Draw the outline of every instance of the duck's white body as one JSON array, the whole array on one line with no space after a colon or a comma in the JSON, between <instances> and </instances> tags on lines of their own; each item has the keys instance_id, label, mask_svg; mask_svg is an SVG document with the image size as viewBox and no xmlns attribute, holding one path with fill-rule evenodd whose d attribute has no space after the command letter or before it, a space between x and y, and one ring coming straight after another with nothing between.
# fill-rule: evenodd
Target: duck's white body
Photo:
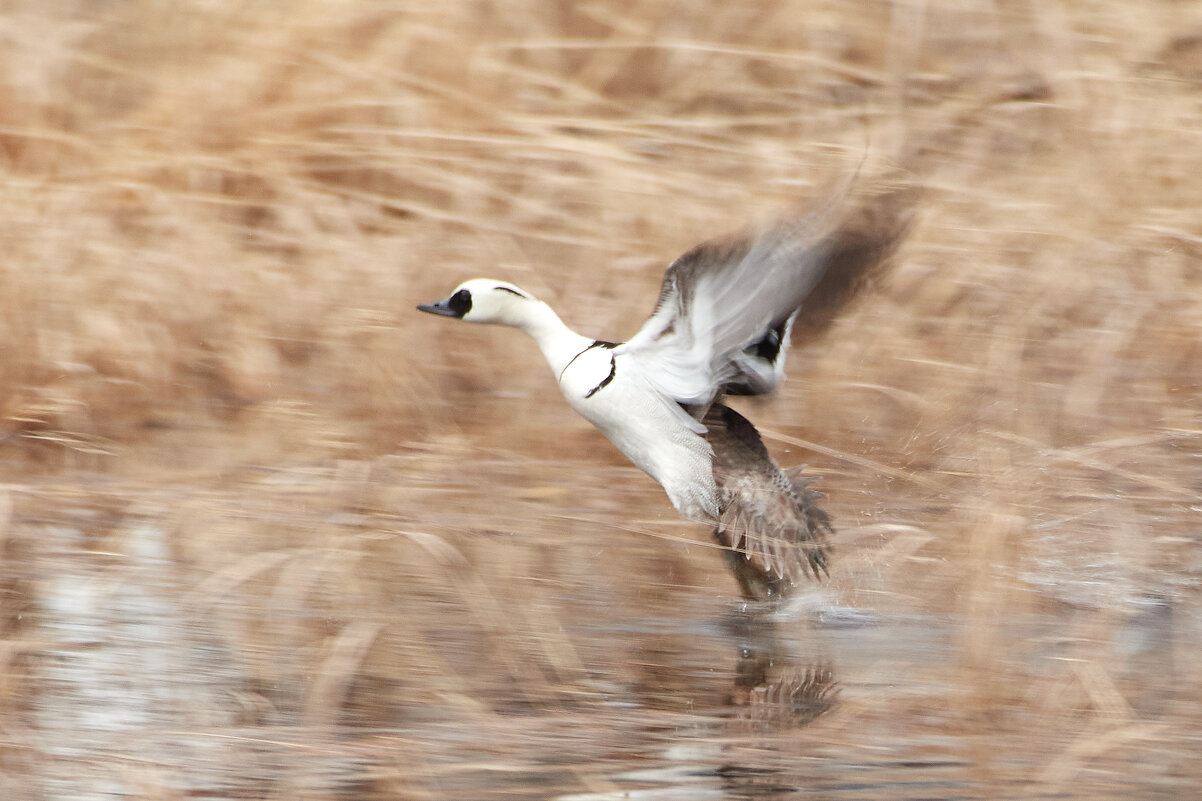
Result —
<instances>
[{"instance_id":1,"label":"duck's white body","mask_svg":"<svg viewBox=\"0 0 1202 801\"><path fill-rule=\"evenodd\" d=\"M718 517L718 496L712 470L712 448L702 436L705 429L678 404L662 395L652 382L646 380L635 358L614 348L590 343L559 375L559 389L574 409L592 423L634 463L662 485L677 510L686 517L713 523Z\"/></svg>"},{"instance_id":2,"label":"duck's white body","mask_svg":"<svg viewBox=\"0 0 1202 801\"><path fill-rule=\"evenodd\" d=\"M747 596L777 595L796 573L781 555L782 547L801 552L813 574L826 567L820 537L829 526L804 481L786 476L770 458L750 423L720 403L724 394L764 394L783 379L783 365L792 326L802 304L828 272L837 273L826 303L882 260L889 247L851 237L842 217L829 210L731 242L701 245L669 266L655 312L634 338L619 344L595 340L572 331L549 306L514 285L488 278L463 282L450 297L418 309L467 321L505 325L522 329L537 342L570 406L592 423L632 461L662 485L675 507L685 516L714 524L720 541L744 555L758 573L740 572L741 563L733 565ZM891 246L899 231L895 224L880 241Z\"/></svg>"},{"instance_id":3,"label":"duck's white body","mask_svg":"<svg viewBox=\"0 0 1202 801\"><path fill-rule=\"evenodd\" d=\"M620 347L590 339L571 330L548 305L503 282L479 279L462 284L457 290L470 292L477 315L479 298L491 298L496 322L519 328L534 338L553 372L563 396L579 414L592 423L632 461L662 485L677 509L691 519L714 521L718 515L717 491L712 475L712 449L701 435L706 429L643 377L637 361L620 351Z\"/></svg>"}]
</instances>

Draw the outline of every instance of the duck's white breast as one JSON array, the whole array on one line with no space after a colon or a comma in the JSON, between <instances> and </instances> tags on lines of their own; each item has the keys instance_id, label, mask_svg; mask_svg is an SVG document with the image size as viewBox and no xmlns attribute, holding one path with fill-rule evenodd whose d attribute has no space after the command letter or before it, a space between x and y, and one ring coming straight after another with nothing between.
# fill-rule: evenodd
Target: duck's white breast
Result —
<instances>
[{"instance_id":1,"label":"duck's white breast","mask_svg":"<svg viewBox=\"0 0 1202 801\"><path fill-rule=\"evenodd\" d=\"M678 510L689 518L711 521L717 518L718 496L712 473L712 449L697 430L700 426L673 400L662 395L642 377L638 366L623 355L615 355L610 348L597 346L588 349L576 357L561 374L559 381L561 392L576 411L591 422L633 462L661 484Z\"/></svg>"},{"instance_id":2,"label":"duck's white breast","mask_svg":"<svg viewBox=\"0 0 1202 801\"><path fill-rule=\"evenodd\" d=\"M575 399L590 400L616 378L616 362L611 348L593 345L580 353L568 364L559 377L560 390L575 407Z\"/></svg>"}]
</instances>

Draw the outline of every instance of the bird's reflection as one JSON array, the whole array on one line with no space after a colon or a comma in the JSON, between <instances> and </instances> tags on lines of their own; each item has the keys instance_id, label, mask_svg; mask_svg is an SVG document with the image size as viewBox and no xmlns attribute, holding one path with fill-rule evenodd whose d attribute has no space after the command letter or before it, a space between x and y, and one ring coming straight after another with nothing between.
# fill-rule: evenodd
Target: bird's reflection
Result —
<instances>
[{"instance_id":1,"label":"bird's reflection","mask_svg":"<svg viewBox=\"0 0 1202 801\"><path fill-rule=\"evenodd\" d=\"M724 622L737 641L737 655L734 680L727 704L733 710L732 723L734 727L755 730L773 730L804 727L832 709L837 704L838 688L833 667L828 660L798 658L781 645L775 621L768 615L742 608Z\"/></svg>"}]
</instances>

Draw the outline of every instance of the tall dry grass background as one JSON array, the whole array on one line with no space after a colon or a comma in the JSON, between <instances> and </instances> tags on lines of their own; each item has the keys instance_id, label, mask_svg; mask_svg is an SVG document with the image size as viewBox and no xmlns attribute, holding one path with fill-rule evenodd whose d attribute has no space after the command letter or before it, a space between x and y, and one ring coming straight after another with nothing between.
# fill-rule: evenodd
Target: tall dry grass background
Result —
<instances>
[{"instance_id":1,"label":"tall dry grass background","mask_svg":"<svg viewBox=\"0 0 1202 801\"><path fill-rule=\"evenodd\" d=\"M683 698L717 693L703 671L671 670L689 636L621 630L626 618L717 619L736 591L701 529L678 521L662 493L563 405L535 349L515 334L454 325L412 311L470 276L509 278L552 302L575 328L611 340L631 334L650 310L665 262L696 242L809 198L851 172L903 166L925 187L917 225L892 274L821 342L793 353L789 386L753 412L780 460L818 473L840 530L827 603L946 622L952 637L944 658L846 666L839 712L783 737L784 751L729 740L724 759L764 760L773 771L821 753L847 768L917 742L948 761L959 797L1188 798L1202 786L1202 673L1197 663L1202 535L1202 11L1187 3L630 2L268 3L61 0L0 6L0 439L3 445L0 748L4 797L476 798L609 790L625 744L691 725ZM621 712L632 693L663 718L654 725Z\"/></svg>"}]
</instances>

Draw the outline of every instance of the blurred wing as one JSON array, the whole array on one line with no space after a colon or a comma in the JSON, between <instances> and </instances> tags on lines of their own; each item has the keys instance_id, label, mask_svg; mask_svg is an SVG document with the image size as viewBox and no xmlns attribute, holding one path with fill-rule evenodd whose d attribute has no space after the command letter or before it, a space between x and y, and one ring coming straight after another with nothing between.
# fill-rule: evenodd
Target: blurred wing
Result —
<instances>
[{"instance_id":1,"label":"blurred wing","mask_svg":"<svg viewBox=\"0 0 1202 801\"><path fill-rule=\"evenodd\" d=\"M821 494L807 487L811 480L782 473L783 482L774 487L765 486L762 480L742 480L745 476L728 474L717 479L723 507L715 534L721 543L733 551L731 559L742 584L772 589L755 595L784 595L807 575L818 578L827 573L826 537L832 532L829 517L816 503Z\"/></svg>"},{"instance_id":2,"label":"blurred wing","mask_svg":"<svg viewBox=\"0 0 1202 801\"><path fill-rule=\"evenodd\" d=\"M799 476L797 471L783 472L773 461L751 423L729 407L717 403L705 413L706 438L714 450L714 477L719 496L719 519L714 535L727 550L727 558L746 596L763 600L788 594L807 575L817 578L827 572L828 549L826 543L832 529L829 516L816 504L821 495L808 487L810 480Z\"/></svg>"},{"instance_id":3,"label":"blurred wing","mask_svg":"<svg viewBox=\"0 0 1202 801\"><path fill-rule=\"evenodd\" d=\"M683 255L667 268L656 310L640 331L616 350L640 363L652 384L681 403L705 407L718 393L761 394L773 390L783 378L784 358L795 318L802 337L815 335L830 325L875 272L882 268L907 233L919 191L905 181L890 185L883 182L870 186L844 187L819 208L734 240L704 243ZM804 301L805 313L796 317Z\"/></svg>"},{"instance_id":4,"label":"blurred wing","mask_svg":"<svg viewBox=\"0 0 1202 801\"><path fill-rule=\"evenodd\" d=\"M639 332L616 350L640 361L648 378L662 391L682 403L705 406L725 384L742 379L755 383L760 391L770 390L780 379L774 363L780 343L787 342L789 320L824 273L829 242L821 233L829 224L825 214L785 223L734 241L704 243L669 265L655 312ZM775 330L777 347L768 363L755 357L756 345Z\"/></svg>"}]
</instances>

